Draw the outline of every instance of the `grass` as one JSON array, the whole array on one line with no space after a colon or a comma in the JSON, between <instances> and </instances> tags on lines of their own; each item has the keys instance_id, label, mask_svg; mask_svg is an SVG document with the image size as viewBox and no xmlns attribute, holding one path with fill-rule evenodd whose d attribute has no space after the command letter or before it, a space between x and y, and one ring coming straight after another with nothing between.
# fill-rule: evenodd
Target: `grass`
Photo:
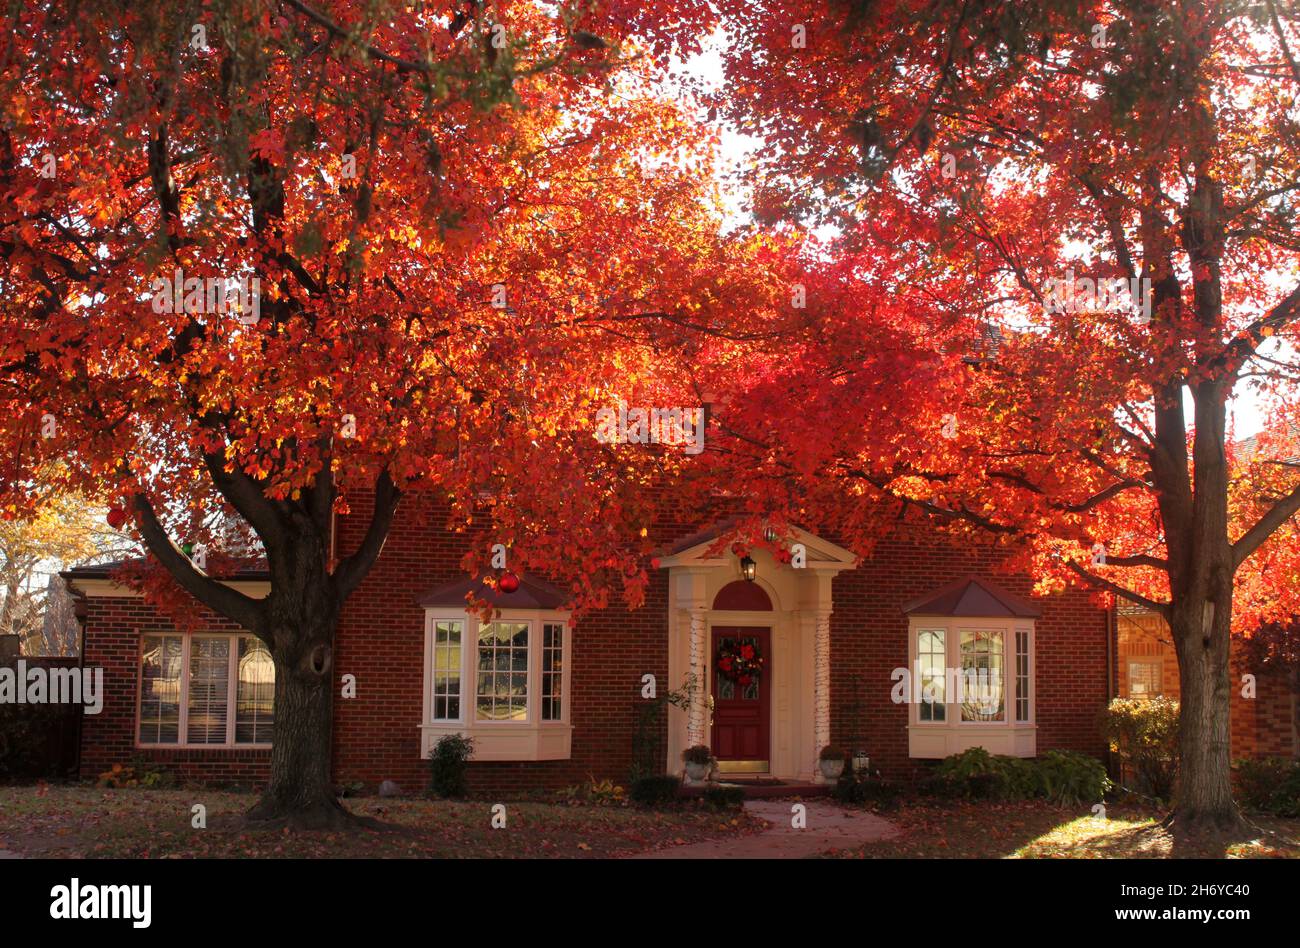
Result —
<instances>
[{"instance_id":1,"label":"grass","mask_svg":"<svg viewBox=\"0 0 1300 948\"><path fill-rule=\"evenodd\" d=\"M376 857L447 858L576 858L611 857L752 832L763 825L743 814L715 812L693 804L666 811L647 811L624 805L605 806L505 801L506 828L492 828L492 801L447 802L416 799L357 798L345 802L353 813L379 819L390 827L382 831L366 829L337 833L248 831L241 824L241 816L256 800L252 793L204 790L109 789L88 785L0 786L0 849L28 857L65 858L123 857L128 858L343 858ZM200 803L206 808L207 829L192 828L192 807Z\"/></svg>"},{"instance_id":2,"label":"grass","mask_svg":"<svg viewBox=\"0 0 1300 948\"><path fill-rule=\"evenodd\" d=\"M1090 807L1059 807L1040 801L1007 803L975 802L907 803L883 815L902 831L896 838L869 844L839 855L865 858L1300 858L1300 821L1255 817L1251 818L1260 831L1257 838L1246 842L1187 844L1176 840L1159 824L1164 813L1135 804L1108 805L1105 815L1093 814Z\"/></svg>"}]
</instances>

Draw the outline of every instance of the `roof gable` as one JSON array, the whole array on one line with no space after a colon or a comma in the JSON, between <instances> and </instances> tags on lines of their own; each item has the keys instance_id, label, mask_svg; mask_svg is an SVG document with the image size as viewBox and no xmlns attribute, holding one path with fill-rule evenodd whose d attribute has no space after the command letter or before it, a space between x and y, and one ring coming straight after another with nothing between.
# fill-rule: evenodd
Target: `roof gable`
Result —
<instances>
[{"instance_id":1,"label":"roof gable","mask_svg":"<svg viewBox=\"0 0 1300 948\"><path fill-rule=\"evenodd\" d=\"M418 598L417 603L423 607L450 607L465 608L468 594L473 593L473 598L482 600L499 609L544 610L558 610L567 603L568 596L561 590L540 579L527 574L519 574L519 588L507 594L486 581L486 573L475 577L463 579L436 587Z\"/></svg>"},{"instance_id":2,"label":"roof gable","mask_svg":"<svg viewBox=\"0 0 1300 948\"><path fill-rule=\"evenodd\" d=\"M903 605L903 613L911 615L996 618L1034 618L1041 615L1041 610L1033 604L1002 589L989 581L973 576L969 576Z\"/></svg>"},{"instance_id":3,"label":"roof gable","mask_svg":"<svg viewBox=\"0 0 1300 948\"><path fill-rule=\"evenodd\" d=\"M730 555L726 553L709 553L719 537L735 528L743 520L738 514L718 521L708 527L676 541L660 551L661 566L666 567L696 563L715 562ZM790 541L801 543L805 546L809 566L847 568L856 565L857 557L853 552L795 525L790 525Z\"/></svg>"}]
</instances>

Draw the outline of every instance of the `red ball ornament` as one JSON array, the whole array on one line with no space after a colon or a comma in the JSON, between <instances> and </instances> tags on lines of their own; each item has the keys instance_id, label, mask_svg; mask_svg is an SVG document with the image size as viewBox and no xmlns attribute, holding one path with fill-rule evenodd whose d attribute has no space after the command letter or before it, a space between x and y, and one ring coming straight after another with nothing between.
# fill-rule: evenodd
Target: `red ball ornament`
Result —
<instances>
[{"instance_id":1,"label":"red ball ornament","mask_svg":"<svg viewBox=\"0 0 1300 948\"><path fill-rule=\"evenodd\" d=\"M106 519L109 525L115 530L119 530L126 524L128 517L125 510L119 507L113 507L108 511Z\"/></svg>"},{"instance_id":2,"label":"red ball ornament","mask_svg":"<svg viewBox=\"0 0 1300 948\"><path fill-rule=\"evenodd\" d=\"M518 589L520 584L519 577L512 572L507 572L502 574L498 581L498 588L503 592L508 593L512 593Z\"/></svg>"}]
</instances>

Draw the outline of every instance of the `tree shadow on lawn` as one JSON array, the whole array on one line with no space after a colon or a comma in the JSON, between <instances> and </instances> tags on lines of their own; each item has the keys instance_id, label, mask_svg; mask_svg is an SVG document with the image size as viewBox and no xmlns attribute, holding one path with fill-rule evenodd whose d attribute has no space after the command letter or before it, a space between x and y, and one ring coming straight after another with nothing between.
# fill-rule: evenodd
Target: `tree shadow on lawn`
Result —
<instances>
[{"instance_id":1,"label":"tree shadow on lawn","mask_svg":"<svg viewBox=\"0 0 1300 948\"><path fill-rule=\"evenodd\" d=\"M876 842L854 850L852 855L868 858L1195 858L1282 857L1300 858L1300 822L1263 819L1252 839L1181 839L1160 823L1164 813L1154 808L1125 803L1108 805L1104 819L1089 806L1061 807L1039 801L1023 802L964 801L908 803L885 815L902 830L896 839Z\"/></svg>"}]
</instances>

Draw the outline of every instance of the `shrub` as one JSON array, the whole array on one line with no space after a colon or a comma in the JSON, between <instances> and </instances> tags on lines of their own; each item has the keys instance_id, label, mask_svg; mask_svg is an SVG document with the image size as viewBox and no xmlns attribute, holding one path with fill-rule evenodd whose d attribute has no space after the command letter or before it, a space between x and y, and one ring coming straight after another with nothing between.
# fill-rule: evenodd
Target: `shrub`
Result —
<instances>
[{"instance_id":1,"label":"shrub","mask_svg":"<svg viewBox=\"0 0 1300 948\"><path fill-rule=\"evenodd\" d=\"M162 770L143 757L137 756L127 765L115 764L108 770L99 775L97 781L100 786L119 788L169 789L177 783L175 774Z\"/></svg>"},{"instance_id":2,"label":"shrub","mask_svg":"<svg viewBox=\"0 0 1300 948\"><path fill-rule=\"evenodd\" d=\"M1112 785L1101 760L1079 753L1070 751L1049 750L1040 756L1037 762L1037 770L1042 782L1043 793L1053 803L1068 805L1101 801Z\"/></svg>"},{"instance_id":3,"label":"shrub","mask_svg":"<svg viewBox=\"0 0 1300 948\"><path fill-rule=\"evenodd\" d=\"M1100 801L1111 785L1102 763L1094 758L1068 751L1047 751L1036 760L990 754L984 748L974 747L943 760L932 775L918 787L923 793L942 798L959 798L1019 800L1045 797L1058 805Z\"/></svg>"},{"instance_id":4,"label":"shrub","mask_svg":"<svg viewBox=\"0 0 1300 948\"><path fill-rule=\"evenodd\" d=\"M54 704L18 704L0 703L0 777L56 776L49 754L52 737L69 718L66 707Z\"/></svg>"},{"instance_id":5,"label":"shrub","mask_svg":"<svg viewBox=\"0 0 1300 948\"><path fill-rule=\"evenodd\" d=\"M625 796L625 792L623 787L608 779L597 781L594 777L590 777L586 792L586 797L589 802L598 805L609 805L623 803Z\"/></svg>"},{"instance_id":6,"label":"shrub","mask_svg":"<svg viewBox=\"0 0 1300 948\"><path fill-rule=\"evenodd\" d=\"M1300 816L1300 762L1279 758L1245 759L1234 762L1237 793L1242 803L1250 809L1287 817Z\"/></svg>"},{"instance_id":7,"label":"shrub","mask_svg":"<svg viewBox=\"0 0 1300 948\"><path fill-rule=\"evenodd\" d=\"M744 801L744 789L736 786L710 786L704 791L703 799L706 804L716 810L729 810L742 808Z\"/></svg>"},{"instance_id":8,"label":"shrub","mask_svg":"<svg viewBox=\"0 0 1300 948\"><path fill-rule=\"evenodd\" d=\"M846 774L836 783L832 790L832 797L839 802L846 804L873 804L881 808L888 808L896 803L901 793L901 789L890 781L855 772Z\"/></svg>"},{"instance_id":9,"label":"shrub","mask_svg":"<svg viewBox=\"0 0 1300 948\"><path fill-rule=\"evenodd\" d=\"M941 774L936 771L927 775L914 784L914 788L919 796L945 801L958 799L967 795L967 789L964 783L960 783L952 778Z\"/></svg>"},{"instance_id":10,"label":"shrub","mask_svg":"<svg viewBox=\"0 0 1300 948\"><path fill-rule=\"evenodd\" d=\"M994 756L982 747L975 747L944 759L937 769L935 775L937 795L1000 800L1027 799L1042 795L1041 781L1034 764L1024 759L1000 755Z\"/></svg>"},{"instance_id":11,"label":"shrub","mask_svg":"<svg viewBox=\"0 0 1300 948\"><path fill-rule=\"evenodd\" d=\"M678 777L671 775L653 775L639 778L631 784L629 795L631 800L644 806L657 807L673 802L677 797L680 783Z\"/></svg>"},{"instance_id":12,"label":"shrub","mask_svg":"<svg viewBox=\"0 0 1300 948\"><path fill-rule=\"evenodd\" d=\"M473 750L473 740L459 735L446 735L438 741L429 757L432 790L435 795L444 798L463 797L467 791L466 779L469 759Z\"/></svg>"},{"instance_id":13,"label":"shrub","mask_svg":"<svg viewBox=\"0 0 1300 948\"><path fill-rule=\"evenodd\" d=\"M1112 751L1116 753L1127 769L1132 771L1139 791L1162 800L1171 800L1177 775L1179 703L1163 696L1151 699L1113 699L1102 715L1102 732Z\"/></svg>"},{"instance_id":14,"label":"shrub","mask_svg":"<svg viewBox=\"0 0 1300 948\"><path fill-rule=\"evenodd\" d=\"M820 750L819 759L825 761L843 761L845 756L843 750L833 745L827 745Z\"/></svg>"},{"instance_id":15,"label":"shrub","mask_svg":"<svg viewBox=\"0 0 1300 948\"><path fill-rule=\"evenodd\" d=\"M686 763L690 763L706 765L711 763L713 759L710 748L705 745L699 744L687 748L682 754L682 760Z\"/></svg>"}]
</instances>

